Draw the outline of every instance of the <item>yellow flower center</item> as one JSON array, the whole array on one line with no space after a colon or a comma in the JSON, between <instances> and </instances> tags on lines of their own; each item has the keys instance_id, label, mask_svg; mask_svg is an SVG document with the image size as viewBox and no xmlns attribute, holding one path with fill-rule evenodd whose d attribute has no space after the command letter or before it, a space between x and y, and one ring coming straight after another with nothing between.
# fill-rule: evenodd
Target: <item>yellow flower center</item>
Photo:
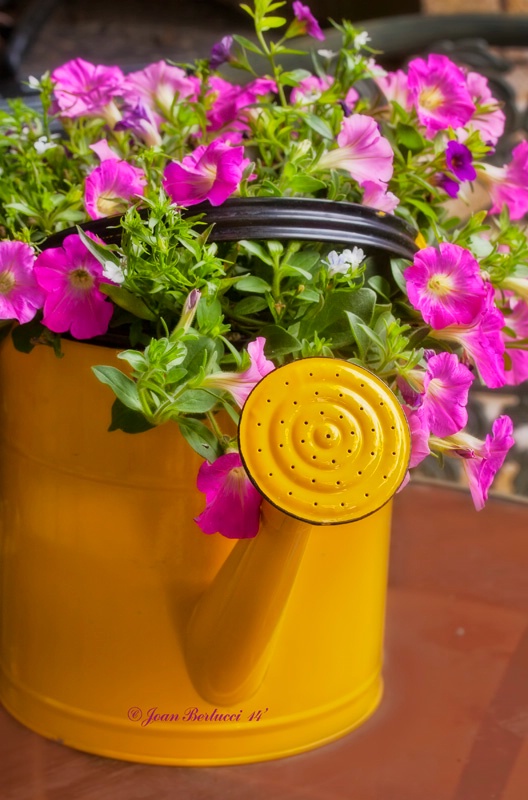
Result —
<instances>
[{"instance_id":1,"label":"yellow flower center","mask_svg":"<svg viewBox=\"0 0 528 800\"><path fill-rule=\"evenodd\" d=\"M109 194L110 195L101 195L97 198L96 205L99 212L104 216L111 216L125 211L127 206L124 200L118 196Z\"/></svg>"},{"instance_id":2,"label":"yellow flower center","mask_svg":"<svg viewBox=\"0 0 528 800\"><path fill-rule=\"evenodd\" d=\"M435 86L423 90L420 94L419 105L428 110L433 110L442 105L445 99L439 87Z\"/></svg>"},{"instance_id":3,"label":"yellow flower center","mask_svg":"<svg viewBox=\"0 0 528 800\"><path fill-rule=\"evenodd\" d=\"M72 287L78 289L86 291L91 289L95 283L94 278L89 271L84 268L76 268L69 275L69 280Z\"/></svg>"},{"instance_id":4,"label":"yellow flower center","mask_svg":"<svg viewBox=\"0 0 528 800\"><path fill-rule=\"evenodd\" d=\"M453 288L453 283L450 275L442 274L436 274L435 276L430 278L427 284L428 290L433 294L442 297L452 292Z\"/></svg>"},{"instance_id":5,"label":"yellow flower center","mask_svg":"<svg viewBox=\"0 0 528 800\"><path fill-rule=\"evenodd\" d=\"M7 295L12 290L16 283L14 274L10 270L6 270L0 273L0 294Z\"/></svg>"}]
</instances>

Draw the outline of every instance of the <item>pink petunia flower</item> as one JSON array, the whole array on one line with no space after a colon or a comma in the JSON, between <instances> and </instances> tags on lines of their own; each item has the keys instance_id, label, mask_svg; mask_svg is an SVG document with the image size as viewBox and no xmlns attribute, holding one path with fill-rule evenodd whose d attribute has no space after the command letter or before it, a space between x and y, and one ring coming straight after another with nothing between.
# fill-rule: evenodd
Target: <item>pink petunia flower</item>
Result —
<instances>
[{"instance_id":1,"label":"pink petunia flower","mask_svg":"<svg viewBox=\"0 0 528 800\"><path fill-rule=\"evenodd\" d=\"M206 146L200 146L191 154L183 158L182 162L171 162L165 167L163 184L167 193L176 205L189 206L208 200L214 207L220 205L238 189L245 169L250 163L249 159L244 158L244 147L232 147L220 140L216 140Z\"/></svg>"},{"instance_id":2,"label":"pink petunia flower","mask_svg":"<svg viewBox=\"0 0 528 800\"><path fill-rule=\"evenodd\" d=\"M406 110L411 110L412 104L409 94L408 79L406 73L401 70L386 73L386 75L378 77L376 82L386 99L391 103L395 102Z\"/></svg>"},{"instance_id":3,"label":"pink petunia flower","mask_svg":"<svg viewBox=\"0 0 528 800\"><path fill-rule=\"evenodd\" d=\"M31 246L23 242L3 240L0 243L0 320L16 320L23 325L33 319L36 313L43 305L44 294L38 285L34 274L35 255Z\"/></svg>"},{"instance_id":4,"label":"pink petunia flower","mask_svg":"<svg viewBox=\"0 0 528 800\"><path fill-rule=\"evenodd\" d=\"M427 61L421 58L413 59L408 65L408 85L411 99L417 111L420 123L425 126L427 135L434 135L437 131L464 126L471 118L475 111L475 107L469 92L465 76L461 69L446 56L433 54L428 56Z\"/></svg>"},{"instance_id":5,"label":"pink petunia flower","mask_svg":"<svg viewBox=\"0 0 528 800\"><path fill-rule=\"evenodd\" d=\"M502 308L505 318L505 329L503 329L502 334L506 347L507 361L505 375L506 384L516 386L528 379L528 351L514 347L508 347L508 344L515 344L516 340L528 339L528 302L508 292L499 293L504 297L504 304Z\"/></svg>"},{"instance_id":6,"label":"pink petunia flower","mask_svg":"<svg viewBox=\"0 0 528 800\"><path fill-rule=\"evenodd\" d=\"M457 433L467 425L468 418L467 407L469 389L474 380L474 376L466 365L461 363L457 354L444 352L432 356L428 359L426 371L423 375L423 391L418 400L420 415L425 419L432 434L436 436L443 437Z\"/></svg>"},{"instance_id":7,"label":"pink petunia flower","mask_svg":"<svg viewBox=\"0 0 528 800\"><path fill-rule=\"evenodd\" d=\"M460 325L471 323L482 311L486 303L488 291L480 273L478 262L468 250L457 245L448 243L440 243L439 248L429 247L422 249L415 255L413 264L405 270L403 274L406 281L409 299L411 303L422 315L426 323L438 330L451 324Z\"/></svg>"},{"instance_id":8,"label":"pink petunia flower","mask_svg":"<svg viewBox=\"0 0 528 800\"><path fill-rule=\"evenodd\" d=\"M495 146L504 133L505 121L505 115L498 102L493 96L488 84L487 78L475 72L469 72L466 76L467 86L473 101L477 108L468 125L472 130L479 130L483 141L490 146Z\"/></svg>"},{"instance_id":9,"label":"pink petunia flower","mask_svg":"<svg viewBox=\"0 0 528 800\"><path fill-rule=\"evenodd\" d=\"M181 68L167 64L164 60L146 66L145 69L127 74L123 88L123 98L134 108L139 101L143 107L150 110L158 124L165 119L170 118L173 104L180 99L196 97L196 82L185 73Z\"/></svg>"},{"instance_id":10,"label":"pink petunia flower","mask_svg":"<svg viewBox=\"0 0 528 800\"><path fill-rule=\"evenodd\" d=\"M206 494L206 508L195 520L203 532L207 534L219 533L227 538L236 539L254 538L258 532L260 523L260 508L263 498L248 478L238 453L229 453L221 456L212 463L204 462L199 469L197 480L197 489Z\"/></svg>"},{"instance_id":11,"label":"pink petunia flower","mask_svg":"<svg viewBox=\"0 0 528 800\"><path fill-rule=\"evenodd\" d=\"M300 81L298 85L292 89L290 97L290 102L295 105L306 107L316 102L326 90L328 90L334 84L335 80L333 76L328 75L321 77L310 75ZM357 101L359 94L353 87L347 93L343 102L350 114L353 107Z\"/></svg>"},{"instance_id":12,"label":"pink petunia flower","mask_svg":"<svg viewBox=\"0 0 528 800\"><path fill-rule=\"evenodd\" d=\"M36 279L44 294L43 324L56 333L70 332L75 339L87 339L106 333L113 311L113 307L107 296L100 291L99 287L102 282L109 282L104 279L102 266L84 245L79 235L73 234L65 238L62 247L45 250L37 258L34 271Z\"/></svg>"},{"instance_id":13,"label":"pink petunia flower","mask_svg":"<svg viewBox=\"0 0 528 800\"><path fill-rule=\"evenodd\" d=\"M325 40L325 36L319 24L311 12L310 8L297 0L293 1L293 10L296 20L302 24L302 28L301 32L306 34L321 41Z\"/></svg>"},{"instance_id":14,"label":"pink petunia flower","mask_svg":"<svg viewBox=\"0 0 528 800\"><path fill-rule=\"evenodd\" d=\"M374 119L368 116L360 114L353 114L343 120L341 130L337 137L338 148L329 151L323 154L318 163L318 169L342 169L348 172L358 183L362 184L367 181L381 182L385 183L389 181L393 172L393 152L389 141L382 136Z\"/></svg>"},{"instance_id":15,"label":"pink petunia flower","mask_svg":"<svg viewBox=\"0 0 528 800\"><path fill-rule=\"evenodd\" d=\"M242 130L247 128L247 117L251 112L251 106L261 98L277 90L276 82L267 78L258 78L244 86L235 85L217 76L212 76L209 81L210 88L208 96L212 98L212 105L206 116L209 130L216 131L233 124Z\"/></svg>"},{"instance_id":16,"label":"pink petunia flower","mask_svg":"<svg viewBox=\"0 0 528 800\"><path fill-rule=\"evenodd\" d=\"M371 181L365 181L361 184L364 191L362 201L362 205L368 206L387 213L392 213L399 203L399 198L391 192L387 191L387 185L381 182Z\"/></svg>"},{"instance_id":17,"label":"pink petunia flower","mask_svg":"<svg viewBox=\"0 0 528 800\"><path fill-rule=\"evenodd\" d=\"M146 183L146 178L142 169L133 166L124 161L107 158L87 176L85 183L85 207L87 212L92 219L97 219L116 214L124 213L131 203L139 197L143 196Z\"/></svg>"},{"instance_id":18,"label":"pink petunia flower","mask_svg":"<svg viewBox=\"0 0 528 800\"><path fill-rule=\"evenodd\" d=\"M212 373L206 376L200 386L207 387L228 391L233 397L238 406L242 407L255 385L270 372L275 369L274 364L265 357L264 348L266 341L264 337L259 337L248 344L247 349L251 362L250 367L242 372L224 372Z\"/></svg>"},{"instance_id":19,"label":"pink petunia flower","mask_svg":"<svg viewBox=\"0 0 528 800\"><path fill-rule=\"evenodd\" d=\"M430 432L427 420L423 415L403 404L403 409L407 419L411 436L411 452L409 466L411 468L418 466L430 453L429 440Z\"/></svg>"},{"instance_id":20,"label":"pink petunia flower","mask_svg":"<svg viewBox=\"0 0 528 800\"><path fill-rule=\"evenodd\" d=\"M487 435L484 442L472 436L461 433L450 438L450 447L454 449L447 454L457 456L462 459L462 464L469 482L469 487L476 510L481 510L488 498L488 493L495 476L498 471L502 466L509 450L515 443L513 436L513 422L508 416L504 415L494 421L492 428L492 433Z\"/></svg>"},{"instance_id":21,"label":"pink petunia flower","mask_svg":"<svg viewBox=\"0 0 528 800\"><path fill-rule=\"evenodd\" d=\"M55 101L61 116L72 118L87 116L103 117L112 127L120 119L120 114L114 102L114 97L122 93L124 78L122 71L117 67L109 67L101 65L95 65L80 58L76 58L53 70L51 77L54 84L54 93Z\"/></svg>"},{"instance_id":22,"label":"pink petunia flower","mask_svg":"<svg viewBox=\"0 0 528 800\"><path fill-rule=\"evenodd\" d=\"M512 150L512 159L510 163L501 168L488 164L483 164L482 176L491 195L492 203L490 214L500 213L505 204L508 208L511 220L521 219L528 211L528 141L523 141Z\"/></svg>"},{"instance_id":23,"label":"pink petunia flower","mask_svg":"<svg viewBox=\"0 0 528 800\"><path fill-rule=\"evenodd\" d=\"M493 288L490 284L486 304L480 315L470 325L451 325L436 331L431 331L430 336L435 339L454 342L462 346L466 357L475 365L484 384L491 388L498 388L505 385L506 381L504 363L505 344L502 335L502 330L505 324L504 316L495 306L493 300Z\"/></svg>"}]
</instances>

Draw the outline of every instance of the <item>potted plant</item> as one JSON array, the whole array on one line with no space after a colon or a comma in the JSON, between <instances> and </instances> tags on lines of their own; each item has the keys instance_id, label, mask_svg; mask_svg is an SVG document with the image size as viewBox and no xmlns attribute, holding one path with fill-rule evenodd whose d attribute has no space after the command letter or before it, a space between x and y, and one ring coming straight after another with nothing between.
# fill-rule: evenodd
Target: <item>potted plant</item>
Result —
<instances>
[{"instance_id":1,"label":"potted plant","mask_svg":"<svg viewBox=\"0 0 528 800\"><path fill-rule=\"evenodd\" d=\"M226 37L207 58L185 68L161 62L131 74L76 59L31 84L41 92L42 108L36 112L17 99L1 117L0 310L5 335L0 354L4 424L1 472L4 526L2 700L13 714L37 731L83 749L124 758L179 764L234 763L295 753L340 736L371 714L381 698L382 641L391 495L426 456L461 459L475 504L480 509L514 438L510 419L501 415L484 442L466 433L468 392L475 379L492 388L522 382L528 374L527 243L520 221L528 208L525 180L528 145L521 141L503 169L484 162L502 133L504 118L484 79L439 55L411 61L406 71L385 74L376 64L365 34L346 22L334 26L343 38L339 52L324 50L324 33L305 4L293 2L294 22L279 16L282 3L259 0L245 9L255 20L255 38ZM283 68L280 60L302 55L293 39L303 34L321 41L311 70ZM468 202L477 179L487 190L487 207L454 219L450 199ZM245 83L229 83L218 71L225 62L242 73Z\"/></svg>"}]
</instances>

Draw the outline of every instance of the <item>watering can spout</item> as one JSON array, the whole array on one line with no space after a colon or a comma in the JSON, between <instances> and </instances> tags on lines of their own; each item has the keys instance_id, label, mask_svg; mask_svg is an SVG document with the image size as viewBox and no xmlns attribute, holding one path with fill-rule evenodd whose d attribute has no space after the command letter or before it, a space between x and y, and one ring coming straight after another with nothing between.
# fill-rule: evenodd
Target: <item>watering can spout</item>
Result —
<instances>
[{"instance_id":1,"label":"watering can spout","mask_svg":"<svg viewBox=\"0 0 528 800\"><path fill-rule=\"evenodd\" d=\"M345 361L326 358L311 358L297 361L273 371L258 383L244 405L239 428L240 453L248 475L264 496L260 529L255 539L239 540L209 587L199 599L189 621L185 650L189 673L198 693L211 704L230 706L252 696L262 683L302 560L310 536L331 536L330 525L356 521L377 511L389 501L405 477L410 453L410 438L405 416L398 400L379 378L362 368Z\"/></svg>"}]
</instances>

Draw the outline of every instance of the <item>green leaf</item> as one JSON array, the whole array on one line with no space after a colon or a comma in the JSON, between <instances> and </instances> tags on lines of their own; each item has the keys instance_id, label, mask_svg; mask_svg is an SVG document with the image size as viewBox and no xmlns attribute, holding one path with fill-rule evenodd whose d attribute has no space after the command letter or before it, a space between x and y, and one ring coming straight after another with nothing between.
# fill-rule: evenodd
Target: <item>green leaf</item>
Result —
<instances>
[{"instance_id":1,"label":"green leaf","mask_svg":"<svg viewBox=\"0 0 528 800\"><path fill-rule=\"evenodd\" d=\"M152 321L156 321L156 316L148 307L143 300L133 294L123 287L113 284L101 282L98 287L102 293L107 295L116 305L128 311L138 318Z\"/></svg>"},{"instance_id":2,"label":"green leaf","mask_svg":"<svg viewBox=\"0 0 528 800\"><path fill-rule=\"evenodd\" d=\"M364 332L362 320L355 314L351 312L345 312L349 322L350 326L352 332L358 348L360 359L364 361L365 360L369 345L369 339Z\"/></svg>"},{"instance_id":3,"label":"green leaf","mask_svg":"<svg viewBox=\"0 0 528 800\"><path fill-rule=\"evenodd\" d=\"M180 418L177 421L182 434L194 451L211 463L215 461L222 453L219 442L214 434L201 421L190 418Z\"/></svg>"},{"instance_id":4,"label":"green leaf","mask_svg":"<svg viewBox=\"0 0 528 800\"><path fill-rule=\"evenodd\" d=\"M386 279L379 275L374 275L369 279L368 283L370 287L376 291L379 295L385 299L390 302L391 287L389 283Z\"/></svg>"},{"instance_id":5,"label":"green leaf","mask_svg":"<svg viewBox=\"0 0 528 800\"><path fill-rule=\"evenodd\" d=\"M436 223L437 221L437 211L425 202L417 199L409 197L407 200L407 202L419 209L426 217Z\"/></svg>"},{"instance_id":6,"label":"green leaf","mask_svg":"<svg viewBox=\"0 0 528 800\"><path fill-rule=\"evenodd\" d=\"M326 184L322 181L307 175L303 175L299 174L290 179L288 183L288 188L292 190L292 192L307 193L314 193L325 188Z\"/></svg>"},{"instance_id":7,"label":"green leaf","mask_svg":"<svg viewBox=\"0 0 528 800\"><path fill-rule=\"evenodd\" d=\"M307 114L304 118L307 125L313 130L326 139L331 140L335 139L333 131L326 121L323 120L319 117L313 114Z\"/></svg>"},{"instance_id":8,"label":"green leaf","mask_svg":"<svg viewBox=\"0 0 528 800\"><path fill-rule=\"evenodd\" d=\"M204 413L211 410L218 402L218 397L213 393L199 389L185 391L173 402L173 406L179 413L191 413L195 414Z\"/></svg>"},{"instance_id":9,"label":"green leaf","mask_svg":"<svg viewBox=\"0 0 528 800\"><path fill-rule=\"evenodd\" d=\"M268 308L268 303L263 297L253 296L245 298L235 305L234 312L238 315L246 316L257 313L267 308Z\"/></svg>"},{"instance_id":10,"label":"green leaf","mask_svg":"<svg viewBox=\"0 0 528 800\"><path fill-rule=\"evenodd\" d=\"M266 31L270 29L282 27L286 24L286 19L282 17L274 16L276 17L270 16L264 18L260 24L261 31Z\"/></svg>"},{"instance_id":11,"label":"green leaf","mask_svg":"<svg viewBox=\"0 0 528 800\"><path fill-rule=\"evenodd\" d=\"M93 366L92 369L98 380L110 387L126 407L137 411L142 412L142 407L140 402L136 385L133 380L116 368L111 366L104 365L100 366Z\"/></svg>"},{"instance_id":12,"label":"green leaf","mask_svg":"<svg viewBox=\"0 0 528 800\"><path fill-rule=\"evenodd\" d=\"M264 55L263 51L259 48L256 44L245 37L237 34L233 34L233 39L242 47L249 51L259 55Z\"/></svg>"},{"instance_id":13,"label":"green leaf","mask_svg":"<svg viewBox=\"0 0 528 800\"><path fill-rule=\"evenodd\" d=\"M240 240L239 244L241 248L252 255L256 256L258 259L271 266L273 266L273 261L268 252L261 245L256 242L251 241L247 240Z\"/></svg>"},{"instance_id":14,"label":"green leaf","mask_svg":"<svg viewBox=\"0 0 528 800\"><path fill-rule=\"evenodd\" d=\"M301 81L311 76L310 72L304 69L298 68L300 69L296 69L282 73L281 78L281 82L285 85L292 86L296 87L299 83Z\"/></svg>"},{"instance_id":15,"label":"green leaf","mask_svg":"<svg viewBox=\"0 0 528 800\"><path fill-rule=\"evenodd\" d=\"M144 432L155 427L149 423L142 413L131 409L125 406L117 397L112 405L111 416L111 423L108 429L109 431L120 430L132 434Z\"/></svg>"},{"instance_id":16,"label":"green leaf","mask_svg":"<svg viewBox=\"0 0 528 800\"><path fill-rule=\"evenodd\" d=\"M421 136L416 129L409 125L399 124L396 131L396 136L398 143L402 145L409 150L418 152L424 149L426 143L422 136Z\"/></svg>"},{"instance_id":17,"label":"green leaf","mask_svg":"<svg viewBox=\"0 0 528 800\"><path fill-rule=\"evenodd\" d=\"M264 293L271 291L271 286L261 278L249 275L244 277L239 281L237 282L236 287L239 291L245 292Z\"/></svg>"},{"instance_id":18,"label":"green leaf","mask_svg":"<svg viewBox=\"0 0 528 800\"><path fill-rule=\"evenodd\" d=\"M302 349L302 345L300 341L279 325L267 325L260 331L260 335L266 338L265 353L270 358L282 355L286 355Z\"/></svg>"}]
</instances>

